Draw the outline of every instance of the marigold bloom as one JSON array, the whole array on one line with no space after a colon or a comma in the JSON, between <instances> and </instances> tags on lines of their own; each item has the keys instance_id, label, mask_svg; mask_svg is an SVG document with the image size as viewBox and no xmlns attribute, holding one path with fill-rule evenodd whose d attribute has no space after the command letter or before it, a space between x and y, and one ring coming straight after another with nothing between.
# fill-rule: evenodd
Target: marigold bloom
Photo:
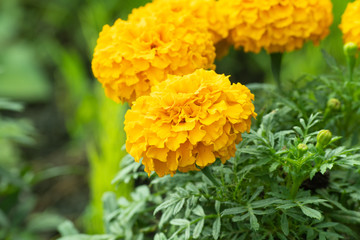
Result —
<instances>
[{"instance_id":1,"label":"marigold bloom","mask_svg":"<svg viewBox=\"0 0 360 240\"><path fill-rule=\"evenodd\" d=\"M181 75L188 74L199 68L214 68L213 62L215 57L215 50L210 35L205 27L194 18L190 13L186 14L173 14L163 13L153 17L142 18L137 21L125 21L118 19L112 27L105 25L98 39L92 62L92 69L95 76L102 84L105 90L107 96L117 102L126 101L130 103L140 96L149 94L152 86L166 79L167 74Z\"/></svg>"},{"instance_id":2,"label":"marigold bloom","mask_svg":"<svg viewBox=\"0 0 360 240\"><path fill-rule=\"evenodd\" d=\"M196 18L200 23L206 27L211 34L214 44L218 43L221 40L228 36L228 25L224 17L225 13L223 9L217 6L218 2L215 0L153 0L152 2L147 4L143 7L138 8L133 10L129 16L129 20L138 20L145 17L151 16L155 16L155 17L159 14L164 14L171 15L175 14L179 16L189 14Z\"/></svg>"},{"instance_id":3,"label":"marigold bloom","mask_svg":"<svg viewBox=\"0 0 360 240\"><path fill-rule=\"evenodd\" d=\"M332 11L332 4L330 0L272 0L268 1L256 0L220 0L220 4L223 9L228 9L228 13L226 17L230 25L229 41L235 45L235 48L243 47L245 52L258 52L263 48L269 53L291 51L301 48L305 41L312 40L316 45L322 39L328 35L330 26L333 20Z\"/></svg>"},{"instance_id":4,"label":"marigold bloom","mask_svg":"<svg viewBox=\"0 0 360 240\"><path fill-rule=\"evenodd\" d=\"M177 76L169 75L168 79L153 87L150 95L138 98L125 116L125 131L127 135L126 146L127 151L138 161L142 158L142 163L145 167L145 171L149 174L154 171L161 177L167 174L173 175L177 170L185 172L202 168L215 162L215 158L220 158L223 163L235 154L235 144L242 140L241 133L250 130L251 118L256 116L253 103L254 96L247 87L239 83L231 85L228 76L217 74L213 71L200 69L191 74L183 76Z\"/></svg>"},{"instance_id":5,"label":"marigold bloom","mask_svg":"<svg viewBox=\"0 0 360 240\"><path fill-rule=\"evenodd\" d=\"M360 48L360 0L356 0L358 1L348 3L348 4L342 16L342 20L340 26L339 26L343 33L343 39L345 43L353 42L354 43Z\"/></svg>"}]
</instances>

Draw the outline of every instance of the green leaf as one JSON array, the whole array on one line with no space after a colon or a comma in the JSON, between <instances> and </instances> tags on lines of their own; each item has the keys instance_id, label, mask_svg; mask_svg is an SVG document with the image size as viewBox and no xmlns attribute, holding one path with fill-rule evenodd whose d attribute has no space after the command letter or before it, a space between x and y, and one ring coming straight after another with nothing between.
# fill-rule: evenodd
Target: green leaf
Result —
<instances>
[{"instance_id":1,"label":"green leaf","mask_svg":"<svg viewBox=\"0 0 360 240\"><path fill-rule=\"evenodd\" d=\"M310 208L306 206L300 205L300 207L302 211L306 216L320 220L321 218L321 213L318 211L314 209Z\"/></svg>"},{"instance_id":2,"label":"green leaf","mask_svg":"<svg viewBox=\"0 0 360 240\"><path fill-rule=\"evenodd\" d=\"M339 225L339 223L333 222L324 222L326 223L322 223L315 226L317 228L327 228L334 227L338 225Z\"/></svg>"},{"instance_id":3,"label":"green leaf","mask_svg":"<svg viewBox=\"0 0 360 240\"><path fill-rule=\"evenodd\" d=\"M282 214L281 219L281 228L282 230L286 237L287 235L288 237L289 231L289 227L287 218L286 214Z\"/></svg>"},{"instance_id":4,"label":"green leaf","mask_svg":"<svg viewBox=\"0 0 360 240\"><path fill-rule=\"evenodd\" d=\"M318 169L317 168L313 168L310 173L310 180L312 180L312 179L318 171Z\"/></svg>"},{"instance_id":5,"label":"green leaf","mask_svg":"<svg viewBox=\"0 0 360 240\"><path fill-rule=\"evenodd\" d=\"M203 217L197 224L194 229L193 234L193 238L195 238L195 239L199 237L201 233L204 226L204 223L205 221Z\"/></svg>"},{"instance_id":6,"label":"green leaf","mask_svg":"<svg viewBox=\"0 0 360 240\"><path fill-rule=\"evenodd\" d=\"M89 235L81 234L78 234L74 235L62 237L56 240L116 240L116 236L115 238L114 236L105 234L101 235Z\"/></svg>"},{"instance_id":7,"label":"green leaf","mask_svg":"<svg viewBox=\"0 0 360 240\"><path fill-rule=\"evenodd\" d=\"M306 239L314 239L316 234L314 230L312 228L308 228L306 236Z\"/></svg>"},{"instance_id":8,"label":"green leaf","mask_svg":"<svg viewBox=\"0 0 360 240\"><path fill-rule=\"evenodd\" d=\"M329 67L330 67L336 71L339 71L339 68L334 57L332 57L329 53L322 49L321 51L324 58Z\"/></svg>"},{"instance_id":9,"label":"green leaf","mask_svg":"<svg viewBox=\"0 0 360 240\"><path fill-rule=\"evenodd\" d=\"M197 205L197 207L196 207L192 210L194 214L201 217L201 216L205 216L205 214L203 209L201 205Z\"/></svg>"},{"instance_id":10,"label":"green leaf","mask_svg":"<svg viewBox=\"0 0 360 240\"><path fill-rule=\"evenodd\" d=\"M159 228L162 228L164 224L165 223L169 220L172 215L173 211L173 208L171 207L169 208L168 208L162 213L159 224Z\"/></svg>"},{"instance_id":11,"label":"green leaf","mask_svg":"<svg viewBox=\"0 0 360 240\"><path fill-rule=\"evenodd\" d=\"M333 163L326 163L322 165L321 164L320 170L321 174L324 174L325 173L327 169L332 169L333 165Z\"/></svg>"},{"instance_id":12,"label":"green leaf","mask_svg":"<svg viewBox=\"0 0 360 240\"><path fill-rule=\"evenodd\" d=\"M275 198L266 198L268 199L264 199L252 202L251 205L252 208L259 208L268 207L273 204L281 202L282 200Z\"/></svg>"},{"instance_id":13,"label":"green leaf","mask_svg":"<svg viewBox=\"0 0 360 240\"><path fill-rule=\"evenodd\" d=\"M279 209L284 209L284 210L292 208L298 205L294 203L286 203L288 204L284 204L277 207Z\"/></svg>"},{"instance_id":14,"label":"green leaf","mask_svg":"<svg viewBox=\"0 0 360 240\"><path fill-rule=\"evenodd\" d=\"M255 231L259 230L259 225L258 221L251 208L249 208L250 223L251 229L255 230Z\"/></svg>"},{"instance_id":15,"label":"green leaf","mask_svg":"<svg viewBox=\"0 0 360 240\"><path fill-rule=\"evenodd\" d=\"M61 236L69 236L79 234L78 230L77 230L72 222L67 220L58 226L58 231L60 232Z\"/></svg>"},{"instance_id":16,"label":"green leaf","mask_svg":"<svg viewBox=\"0 0 360 240\"><path fill-rule=\"evenodd\" d=\"M164 233L160 232L161 233L157 233L154 237L154 240L167 240L167 239Z\"/></svg>"},{"instance_id":17,"label":"green leaf","mask_svg":"<svg viewBox=\"0 0 360 240\"><path fill-rule=\"evenodd\" d=\"M32 231L33 232L45 232L49 231L56 230L59 225L64 223L65 219L61 216L57 214L48 212L41 212L43 213L38 213L32 214L29 218L28 227L27 225L28 230Z\"/></svg>"},{"instance_id":18,"label":"green leaf","mask_svg":"<svg viewBox=\"0 0 360 240\"><path fill-rule=\"evenodd\" d=\"M104 212L104 214L110 214L115 211L118 207L117 202L117 198L115 194L116 193L110 192L105 192L102 197Z\"/></svg>"},{"instance_id":19,"label":"green leaf","mask_svg":"<svg viewBox=\"0 0 360 240\"><path fill-rule=\"evenodd\" d=\"M272 163L269 169L269 172L271 172L275 171L280 164L279 162L276 162Z\"/></svg>"},{"instance_id":20,"label":"green leaf","mask_svg":"<svg viewBox=\"0 0 360 240\"><path fill-rule=\"evenodd\" d=\"M4 212L0 209L0 226L4 227L5 228L9 226L10 224L8 219L7 218L7 217Z\"/></svg>"},{"instance_id":21,"label":"green leaf","mask_svg":"<svg viewBox=\"0 0 360 240\"><path fill-rule=\"evenodd\" d=\"M185 198L184 198L176 204L173 211L173 215L176 215L179 211L180 213L180 211L184 205L185 201Z\"/></svg>"},{"instance_id":22,"label":"green leaf","mask_svg":"<svg viewBox=\"0 0 360 240\"><path fill-rule=\"evenodd\" d=\"M213 224L212 231L212 235L215 240L217 240L219 238L221 226L221 220L219 215L214 222Z\"/></svg>"},{"instance_id":23,"label":"green leaf","mask_svg":"<svg viewBox=\"0 0 360 240\"><path fill-rule=\"evenodd\" d=\"M252 195L248 202L252 202L261 192L263 192L264 187L263 186L259 186L261 187L258 187L254 194Z\"/></svg>"},{"instance_id":24,"label":"green leaf","mask_svg":"<svg viewBox=\"0 0 360 240\"><path fill-rule=\"evenodd\" d=\"M18 111L22 111L23 109L23 105L19 103L13 102L6 99L0 98L0 110L2 109L7 110Z\"/></svg>"},{"instance_id":25,"label":"green leaf","mask_svg":"<svg viewBox=\"0 0 360 240\"><path fill-rule=\"evenodd\" d=\"M189 239L190 237L190 224L189 224L186 229L185 232L185 240Z\"/></svg>"},{"instance_id":26,"label":"green leaf","mask_svg":"<svg viewBox=\"0 0 360 240\"><path fill-rule=\"evenodd\" d=\"M170 221L170 224L180 226L182 226L190 224L190 221L186 219L174 219Z\"/></svg>"},{"instance_id":27,"label":"green leaf","mask_svg":"<svg viewBox=\"0 0 360 240\"><path fill-rule=\"evenodd\" d=\"M229 208L224 210L221 214L221 216L231 215L235 215L243 213L247 211L247 209L243 207L236 207L234 208Z\"/></svg>"},{"instance_id":28,"label":"green leaf","mask_svg":"<svg viewBox=\"0 0 360 240\"><path fill-rule=\"evenodd\" d=\"M281 240L289 240L285 237L287 236L284 236L281 232L277 232L276 234L279 238Z\"/></svg>"},{"instance_id":29,"label":"green leaf","mask_svg":"<svg viewBox=\"0 0 360 240\"><path fill-rule=\"evenodd\" d=\"M221 213L220 212L220 208L221 204L219 200L218 202L216 199L215 204L215 209L217 214Z\"/></svg>"},{"instance_id":30,"label":"green leaf","mask_svg":"<svg viewBox=\"0 0 360 240\"><path fill-rule=\"evenodd\" d=\"M305 135L304 134L301 128L297 126L293 127L296 132L301 136Z\"/></svg>"},{"instance_id":31,"label":"green leaf","mask_svg":"<svg viewBox=\"0 0 360 240\"><path fill-rule=\"evenodd\" d=\"M169 198L171 199L167 200L161 204L157 207L156 208L154 211L153 215L154 215L159 211L163 209L167 208L172 205L176 203L179 200L176 198Z\"/></svg>"},{"instance_id":32,"label":"green leaf","mask_svg":"<svg viewBox=\"0 0 360 240\"><path fill-rule=\"evenodd\" d=\"M241 216L236 216L232 218L232 221L235 222L239 222L244 220L249 217L249 213L247 213Z\"/></svg>"}]
</instances>

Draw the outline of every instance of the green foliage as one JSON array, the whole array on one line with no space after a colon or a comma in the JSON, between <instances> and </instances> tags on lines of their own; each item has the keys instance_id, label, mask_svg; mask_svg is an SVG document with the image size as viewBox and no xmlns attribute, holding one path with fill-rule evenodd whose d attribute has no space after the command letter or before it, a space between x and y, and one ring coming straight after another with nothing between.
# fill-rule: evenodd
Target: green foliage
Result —
<instances>
[{"instance_id":1,"label":"green foliage","mask_svg":"<svg viewBox=\"0 0 360 240\"><path fill-rule=\"evenodd\" d=\"M25 240L38 239L38 234L44 232L54 230L60 223L64 221L64 218L49 211L41 213L33 213L37 201L37 197L32 191L32 187L35 183L60 174L68 173L70 169L48 169L43 172L39 172L37 176L24 161L19 153L21 146L28 146L34 144L33 138L35 131L30 122L24 119L15 119L3 116L1 111L22 111L23 105L0 98L0 144L1 148L0 155L0 239L20 239Z\"/></svg>"},{"instance_id":2,"label":"green foliage","mask_svg":"<svg viewBox=\"0 0 360 240\"><path fill-rule=\"evenodd\" d=\"M335 145L337 137L333 137L326 148L316 148L317 125L319 124L319 114L310 115L309 120L300 119L296 127L274 132L277 120L287 113L286 109L279 109L263 116L260 128L244 135L244 139L238 146L236 156L223 165L219 162L211 167L215 178L220 184L219 188L201 172L179 173L172 177L155 178L152 174L150 186L138 186L132 196L132 202L122 199L116 200L114 195L108 193L104 197L105 220L107 227L107 232L114 239L152 239L155 234L155 239L339 239L344 237L353 238L359 237L360 216L357 210L359 206L357 188L351 186L360 184L360 180L356 171L359 167L360 148L347 148ZM122 181L132 177L136 179L144 175L137 171L140 165L128 157L122 161L128 166L121 170L116 180ZM317 186L317 176L326 176L331 175L325 186ZM309 147L305 152L297 147L299 143L304 143ZM350 178L338 178L348 174ZM65 236L62 240L70 239Z\"/></svg>"},{"instance_id":3,"label":"green foliage","mask_svg":"<svg viewBox=\"0 0 360 240\"><path fill-rule=\"evenodd\" d=\"M132 189L132 182L115 186L110 184L119 169L119 162L126 153L121 147L125 142L125 134L123 128L123 119L128 106L117 104L106 98L100 84L92 81L92 76L89 71L88 63L82 59L90 59L100 31L105 24L112 25L116 18L125 18L131 9L147 2L146 0L126 1L110 1L102 2L91 0L84 4L79 1L72 1L71 8L78 13L76 17L70 16L67 9L66 0L46 3L48 8L53 7L59 8L64 15L48 16L52 20L47 22L55 27L60 33L69 33L69 29L62 28L62 21L65 21L64 16L68 16L71 23L77 23L78 28L76 34L71 30L69 36L78 45L77 49L65 47L54 41L48 42L48 47L51 52L50 56L57 66L59 73L59 84L65 91L58 96L60 106L65 114L67 129L74 143L85 149L89 164L90 172L89 176L90 202L84 215L82 221L87 232L92 234L105 232L102 222L103 213L101 197L106 191L115 191L117 196L129 197L129 193Z\"/></svg>"},{"instance_id":4,"label":"green foliage","mask_svg":"<svg viewBox=\"0 0 360 240\"><path fill-rule=\"evenodd\" d=\"M349 146L353 146L359 143L360 139L360 125L357 123L360 116L360 92L359 88L360 76L360 67L355 68L354 73L350 81L350 75L348 69L343 66L338 64L335 59L323 50L324 59L330 68L330 73L319 75L307 75L295 80L291 80L290 84L283 94L279 94L275 91L273 86L265 84L252 84L248 87L255 91L255 95L262 95L262 98L255 100L256 107L260 112L258 119L262 117L261 113L270 111L277 108L281 108L288 113L282 115L282 123L278 130L285 128L290 128L296 124L297 119L302 118L307 121L313 113L320 112L322 116L322 120L318 128L328 129L335 135L341 136L340 143ZM334 108L328 101L336 101L337 106Z\"/></svg>"},{"instance_id":5,"label":"green foliage","mask_svg":"<svg viewBox=\"0 0 360 240\"><path fill-rule=\"evenodd\" d=\"M167 176L160 178L150 175L150 186L139 185L133 193L130 201L120 198L117 202L114 194L107 193L104 197L104 204L106 235L98 235L96 239L100 239L106 236L110 239L339 239L356 239L360 237L360 216L359 212L360 188L360 149L357 144L359 140L359 127L357 123L360 108L358 100L360 93L357 87L360 81L357 69L352 80L344 67L338 65L330 55L324 52L324 56L334 73L320 76L307 76L293 82L292 86L281 94L273 93L273 87L266 84L254 84L250 86L262 97L257 104L264 104L259 112L258 120L249 134L243 134L243 140L237 147L236 156L223 165L219 162L198 172L178 173L173 177ZM122 169L112 182L146 181L147 176L143 171L141 165L133 161L132 157L126 156L122 161ZM93 236L68 234L61 239L68 240L75 236L80 236L84 239L92 239ZM335 107L328 103L330 99L337 99Z\"/></svg>"}]
</instances>

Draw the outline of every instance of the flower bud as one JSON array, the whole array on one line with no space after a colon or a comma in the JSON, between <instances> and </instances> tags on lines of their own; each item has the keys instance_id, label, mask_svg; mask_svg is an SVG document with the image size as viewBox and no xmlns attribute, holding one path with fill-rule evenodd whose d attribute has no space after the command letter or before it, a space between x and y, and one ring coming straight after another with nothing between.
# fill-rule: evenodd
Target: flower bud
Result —
<instances>
[{"instance_id":1,"label":"flower bud","mask_svg":"<svg viewBox=\"0 0 360 240\"><path fill-rule=\"evenodd\" d=\"M355 56L357 52L358 48L356 44L352 42L348 42L350 43L346 43L343 48L345 56Z\"/></svg>"},{"instance_id":2,"label":"flower bud","mask_svg":"<svg viewBox=\"0 0 360 240\"><path fill-rule=\"evenodd\" d=\"M308 149L308 146L306 144L302 143L301 143L299 144L298 144L297 148L301 153L305 153Z\"/></svg>"},{"instance_id":3,"label":"flower bud","mask_svg":"<svg viewBox=\"0 0 360 240\"><path fill-rule=\"evenodd\" d=\"M327 107L331 110L337 111L340 110L341 104L341 102L336 98L333 98L329 99L327 103Z\"/></svg>"},{"instance_id":4,"label":"flower bud","mask_svg":"<svg viewBox=\"0 0 360 240\"><path fill-rule=\"evenodd\" d=\"M319 132L317 136L317 142L316 146L317 148L321 147L321 148L327 145L330 141L332 137L332 133L328 130L323 130L319 131Z\"/></svg>"}]
</instances>

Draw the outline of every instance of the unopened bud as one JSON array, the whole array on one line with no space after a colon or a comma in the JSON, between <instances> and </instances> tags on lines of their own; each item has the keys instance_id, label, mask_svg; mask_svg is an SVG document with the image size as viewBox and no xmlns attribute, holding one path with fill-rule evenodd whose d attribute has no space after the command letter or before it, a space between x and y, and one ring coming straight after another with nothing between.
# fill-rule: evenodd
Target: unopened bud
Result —
<instances>
[{"instance_id":1,"label":"unopened bud","mask_svg":"<svg viewBox=\"0 0 360 240\"><path fill-rule=\"evenodd\" d=\"M308 150L308 146L306 145L307 144L302 143L298 144L297 149L301 152L303 153L307 151Z\"/></svg>"},{"instance_id":2,"label":"unopened bud","mask_svg":"<svg viewBox=\"0 0 360 240\"><path fill-rule=\"evenodd\" d=\"M321 148L327 145L330 141L332 137L332 133L328 130L323 130L319 131L319 132L317 136L317 142L316 147L321 147Z\"/></svg>"},{"instance_id":3,"label":"unopened bud","mask_svg":"<svg viewBox=\"0 0 360 240\"><path fill-rule=\"evenodd\" d=\"M332 99L329 99L327 103L327 107L331 110L335 110L336 111L340 110L341 104L341 103L338 99L334 98L330 98Z\"/></svg>"},{"instance_id":4,"label":"unopened bud","mask_svg":"<svg viewBox=\"0 0 360 240\"><path fill-rule=\"evenodd\" d=\"M358 46L354 43L352 42L348 42L350 43L346 43L343 48L344 50L344 52L345 56L354 56L356 55L358 50Z\"/></svg>"}]
</instances>

